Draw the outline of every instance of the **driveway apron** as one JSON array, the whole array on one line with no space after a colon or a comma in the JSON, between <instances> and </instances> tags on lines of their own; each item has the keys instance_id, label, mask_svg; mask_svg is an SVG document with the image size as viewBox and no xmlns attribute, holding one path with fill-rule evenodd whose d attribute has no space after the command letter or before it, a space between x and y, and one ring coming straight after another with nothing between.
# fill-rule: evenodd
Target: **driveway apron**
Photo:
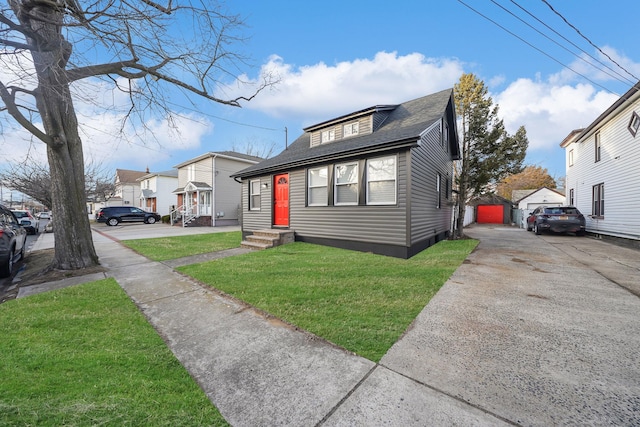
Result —
<instances>
[{"instance_id":1,"label":"driveway apron","mask_svg":"<svg viewBox=\"0 0 640 427\"><path fill-rule=\"evenodd\" d=\"M586 237L534 235L521 229L506 227L473 227L465 231L482 242L418 316L409 330L380 361L384 367L515 424L538 426L563 425L640 425L640 298L633 293L640 280L640 252L619 247Z\"/></svg>"}]
</instances>

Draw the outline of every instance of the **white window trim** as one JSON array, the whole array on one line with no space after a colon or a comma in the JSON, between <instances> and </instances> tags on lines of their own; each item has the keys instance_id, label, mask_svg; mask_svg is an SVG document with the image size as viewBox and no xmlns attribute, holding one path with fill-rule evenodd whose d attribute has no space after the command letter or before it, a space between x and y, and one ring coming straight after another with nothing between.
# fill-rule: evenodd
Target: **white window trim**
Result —
<instances>
[{"instance_id":1,"label":"white window trim","mask_svg":"<svg viewBox=\"0 0 640 427\"><path fill-rule=\"evenodd\" d=\"M261 209L261 184L260 179L255 179L257 180L249 180L249 211L260 211ZM259 197L260 202L256 208L255 205L254 207L253 200L255 196ZM256 194L252 192L254 182L255 183L257 183L258 193Z\"/></svg>"},{"instance_id":2,"label":"white window trim","mask_svg":"<svg viewBox=\"0 0 640 427\"><path fill-rule=\"evenodd\" d=\"M398 181L397 171L398 161L397 156L393 155L394 156L386 156L368 159L367 158L366 167L367 174L365 186L367 194L367 205L397 205L397 179ZM392 181L387 179L385 180L370 180L368 174L369 162L379 160L389 159L394 158L394 180L393 178L394 186L394 198L393 202L379 202L375 203L370 201L369 196L370 198L369 183L372 182L381 182Z\"/></svg>"},{"instance_id":3,"label":"white window trim","mask_svg":"<svg viewBox=\"0 0 640 427\"><path fill-rule=\"evenodd\" d=\"M330 129L321 132L321 144L323 143L327 143L335 140L335 129ZM325 140L325 136L326 134L326 138Z\"/></svg>"},{"instance_id":4,"label":"white window trim","mask_svg":"<svg viewBox=\"0 0 640 427\"><path fill-rule=\"evenodd\" d=\"M441 209L441 203L442 199L441 194L442 184L441 186L442 180L442 175L439 173L437 173L436 180L436 192L437 200L436 207L437 209Z\"/></svg>"},{"instance_id":5,"label":"white window trim","mask_svg":"<svg viewBox=\"0 0 640 427\"><path fill-rule=\"evenodd\" d=\"M351 206L358 205L359 195L359 185L358 181L359 175L358 166L358 162L350 162L346 163L342 163L334 165L334 206ZM354 183L356 187L356 202L350 202L346 203L344 202L340 203L337 201L338 193L337 188L341 186L353 185ZM349 166L351 165L355 165L356 174L355 175L355 181L348 182L342 183L338 183L338 175L337 171L338 167L343 166Z\"/></svg>"},{"instance_id":6,"label":"white window trim","mask_svg":"<svg viewBox=\"0 0 640 427\"><path fill-rule=\"evenodd\" d=\"M324 203L311 203L309 199L310 193L312 188L319 188L323 187L327 189L327 195L328 193L329 179L328 170L328 166L322 167L309 168L307 174L308 185L307 204L309 206L327 206L329 201L325 198ZM327 175L326 180L324 185L318 185L312 186L310 177L311 171L323 169L327 171Z\"/></svg>"},{"instance_id":7,"label":"white window trim","mask_svg":"<svg viewBox=\"0 0 640 427\"><path fill-rule=\"evenodd\" d=\"M359 123L360 122L357 121L349 123L343 125L343 138L346 138L355 136L359 135ZM347 134L347 129L349 129L349 131Z\"/></svg>"}]
</instances>

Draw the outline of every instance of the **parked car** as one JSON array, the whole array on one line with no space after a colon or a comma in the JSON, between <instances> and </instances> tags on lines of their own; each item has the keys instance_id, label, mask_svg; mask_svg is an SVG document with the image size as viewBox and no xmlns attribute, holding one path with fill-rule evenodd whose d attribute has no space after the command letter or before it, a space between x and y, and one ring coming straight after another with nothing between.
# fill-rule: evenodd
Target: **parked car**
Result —
<instances>
[{"instance_id":1,"label":"parked car","mask_svg":"<svg viewBox=\"0 0 640 427\"><path fill-rule=\"evenodd\" d=\"M96 220L99 222L103 222L110 226L118 225L121 222L142 222L150 224L160 221L161 217L157 212L148 212L136 207L122 206L114 206L112 207L105 207L100 209L96 214Z\"/></svg>"},{"instance_id":2,"label":"parked car","mask_svg":"<svg viewBox=\"0 0 640 427\"><path fill-rule=\"evenodd\" d=\"M21 225L26 229L28 233L34 235L38 233L39 229L39 220L32 215L28 210L11 210Z\"/></svg>"},{"instance_id":3,"label":"parked car","mask_svg":"<svg viewBox=\"0 0 640 427\"><path fill-rule=\"evenodd\" d=\"M49 220L51 219L51 215L50 212L41 212L36 215L36 217L39 219L45 219Z\"/></svg>"},{"instance_id":4,"label":"parked car","mask_svg":"<svg viewBox=\"0 0 640 427\"><path fill-rule=\"evenodd\" d=\"M14 213L0 204L0 277L8 277L12 274L14 263L20 259L24 258L26 246L26 238L27 234L25 229L19 223Z\"/></svg>"},{"instance_id":5,"label":"parked car","mask_svg":"<svg viewBox=\"0 0 640 427\"><path fill-rule=\"evenodd\" d=\"M533 231L538 235L545 231L549 231L559 233L574 233L578 235L585 235L585 218L578 209L572 206L566 206L554 207L542 206L537 208L531 213L527 219L527 231Z\"/></svg>"}]
</instances>

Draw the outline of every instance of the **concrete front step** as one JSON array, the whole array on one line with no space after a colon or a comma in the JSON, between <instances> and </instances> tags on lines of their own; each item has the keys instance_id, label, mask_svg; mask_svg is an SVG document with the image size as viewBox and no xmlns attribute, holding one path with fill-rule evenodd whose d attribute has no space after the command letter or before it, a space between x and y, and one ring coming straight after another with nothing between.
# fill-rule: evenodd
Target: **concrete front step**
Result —
<instances>
[{"instance_id":1,"label":"concrete front step","mask_svg":"<svg viewBox=\"0 0 640 427\"><path fill-rule=\"evenodd\" d=\"M293 242L295 239L295 232L291 230L266 229L264 230L255 230L252 235L246 236L246 240L241 242L241 247L251 249L261 250Z\"/></svg>"}]
</instances>

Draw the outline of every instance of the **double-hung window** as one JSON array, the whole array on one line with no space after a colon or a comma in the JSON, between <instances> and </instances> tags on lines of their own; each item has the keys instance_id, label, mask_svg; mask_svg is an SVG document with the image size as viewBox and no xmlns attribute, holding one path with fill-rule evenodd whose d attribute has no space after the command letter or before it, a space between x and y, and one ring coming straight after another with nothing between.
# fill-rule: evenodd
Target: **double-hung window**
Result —
<instances>
[{"instance_id":1,"label":"double-hung window","mask_svg":"<svg viewBox=\"0 0 640 427\"><path fill-rule=\"evenodd\" d=\"M343 126L343 137L347 137L354 136L359 134L359 123L357 122L352 122L354 123L350 123Z\"/></svg>"},{"instance_id":2,"label":"double-hung window","mask_svg":"<svg viewBox=\"0 0 640 427\"><path fill-rule=\"evenodd\" d=\"M259 179L255 180L249 180L249 210L260 210L261 204L261 192L260 194L261 189L260 180Z\"/></svg>"},{"instance_id":3,"label":"double-hung window","mask_svg":"<svg viewBox=\"0 0 640 427\"><path fill-rule=\"evenodd\" d=\"M574 206L575 205L574 196L574 190L573 188L569 190L569 204L570 206Z\"/></svg>"},{"instance_id":4,"label":"double-hung window","mask_svg":"<svg viewBox=\"0 0 640 427\"><path fill-rule=\"evenodd\" d=\"M396 156L388 156L386 157L376 158L367 160L367 184L366 188L367 194L367 205L385 205L396 204L396 183L397 179Z\"/></svg>"},{"instance_id":5,"label":"double-hung window","mask_svg":"<svg viewBox=\"0 0 640 427\"><path fill-rule=\"evenodd\" d=\"M598 217L604 217L604 183L600 183L592 187L592 215Z\"/></svg>"},{"instance_id":6,"label":"double-hung window","mask_svg":"<svg viewBox=\"0 0 640 427\"><path fill-rule=\"evenodd\" d=\"M326 206L328 203L328 168L326 167L312 168L308 170L308 200L307 202L308 206Z\"/></svg>"},{"instance_id":7,"label":"double-hung window","mask_svg":"<svg viewBox=\"0 0 640 427\"><path fill-rule=\"evenodd\" d=\"M595 162L599 162L601 159L601 143L600 132L595 133Z\"/></svg>"},{"instance_id":8,"label":"double-hung window","mask_svg":"<svg viewBox=\"0 0 640 427\"><path fill-rule=\"evenodd\" d=\"M335 166L335 180L334 205L358 205L358 162L354 162L350 163L339 164Z\"/></svg>"},{"instance_id":9,"label":"double-hung window","mask_svg":"<svg viewBox=\"0 0 640 427\"><path fill-rule=\"evenodd\" d=\"M322 132L321 135L321 143L326 143L335 140L335 130L331 129L332 130L327 130Z\"/></svg>"}]
</instances>

